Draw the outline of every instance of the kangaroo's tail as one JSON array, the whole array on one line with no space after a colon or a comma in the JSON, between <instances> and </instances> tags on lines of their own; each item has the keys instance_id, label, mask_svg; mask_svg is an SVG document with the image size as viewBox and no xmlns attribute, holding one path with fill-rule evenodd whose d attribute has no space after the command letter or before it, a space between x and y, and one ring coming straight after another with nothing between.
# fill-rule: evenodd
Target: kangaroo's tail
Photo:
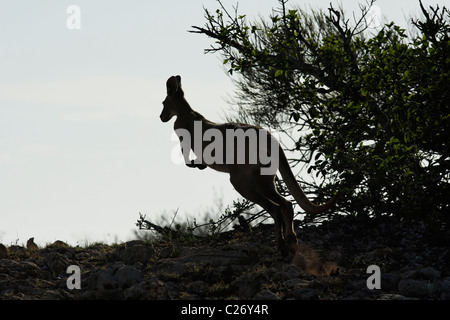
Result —
<instances>
[{"instance_id":1,"label":"kangaroo's tail","mask_svg":"<svg viewBox=\"0 0 450 320\"><path fill-rule=\"evenodd\" d=\"M280 145L279 156L279 170L281 174L282 178L288 189L296 201L300 206L307 214L314 215L320 214L331 208L335 203L339 197L339 193L334 196L326 203L321 205L317 205L311 202L307 197L302 189L299 185L290 167L284 152Z\"/></svg>"}]
</instances>

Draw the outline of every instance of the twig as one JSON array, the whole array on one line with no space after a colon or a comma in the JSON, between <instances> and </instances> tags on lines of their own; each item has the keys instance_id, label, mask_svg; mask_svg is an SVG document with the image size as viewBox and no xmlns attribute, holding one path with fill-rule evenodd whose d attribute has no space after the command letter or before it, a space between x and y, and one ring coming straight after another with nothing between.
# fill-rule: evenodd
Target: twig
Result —
<instances>
[{"instance_id":1,"label":"twig","mask_svg":"<svg viewBox=\"0 0 450 320\"><path fill-rule=\"evenodd\" d=\"M173 218L169 226L169 228L171 228L174 222L178 212L179 208L178 206L176 210L175 210Z\"/></svg>"},{"instance_id":2,"label":"twig","mask_svg":"<svg viewBox=\"0 0 450 320\"><path fill-rule=\"evenodd\" d=\"M156 231L161 234L167 234L170 229L168 231L168 228L163 228L159 226L154 224L147 220L143 220L144 223L148 225L147 229L151 229L152 228Z\"/></svg>"}]
</instances>

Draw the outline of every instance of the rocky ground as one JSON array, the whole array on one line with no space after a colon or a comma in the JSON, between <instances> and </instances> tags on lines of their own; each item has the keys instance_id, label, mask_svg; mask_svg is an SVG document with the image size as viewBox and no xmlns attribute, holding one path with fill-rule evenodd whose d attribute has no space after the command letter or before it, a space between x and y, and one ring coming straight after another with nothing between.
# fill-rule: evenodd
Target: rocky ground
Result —
<instances>
[{"instance_id":1,"label":"rocky ground","mask_svg":"<svg viewBox=\"0 0 450 320\"><path fill-rule=\"evenodd\" d=\"M39 249L31 240L26 247L0 245L0 299L241 299L258 299L279 300L289 299L312 300L337 299L371 299L392 300L415 299L450 299L450 232L418 222L407 224L392 218L363 219L351 217L341 217L317 226L303 226L297 230L300 241L297 254L291 262L284 261L277 252L273 234L273 226L261 226L248 232L236 230L214 237L201 239L176 233L151 241L138 240L114 245L96 244L85 247L72 247L60 241ZM372 275L366 271L370 265L377 265L381 271L381 289L368 289L366 280ZM72 273L67 273L67 268L70 264L80 267L81 289L68 289L67 282Z\"/></svg>"}]
</instances>

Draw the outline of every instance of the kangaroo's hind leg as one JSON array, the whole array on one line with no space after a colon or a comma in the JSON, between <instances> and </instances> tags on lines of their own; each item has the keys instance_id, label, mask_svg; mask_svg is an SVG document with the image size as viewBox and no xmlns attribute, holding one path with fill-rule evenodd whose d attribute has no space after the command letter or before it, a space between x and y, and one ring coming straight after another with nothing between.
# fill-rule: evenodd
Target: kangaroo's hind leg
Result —
<instances>
[{"instance_id":1,"label":"kangaroo's hind leg","mask_svg":"<svg viewBox=\"0 0 450 320\"><path fill-rule=\"evenodd\" d=\"M272 202L278 204L278 211L281 218L281 223L284 223L284 230L285 236L284 238L288 245L291 254L295 254L297 247L298 240L296 234L294 230L293 221L294 215L292 203L279 194L275 186L274 177L266 176L260 176L258 180L264 180L264 183L257 183L257 193L262 194L265 199L268 199Z\"/></svg>"},{"instance_id":2,"label":"kangaroo's hind leg","mask_svg":"<svg viewBox=\"0 0 450 320\"><path fill-rule=\"evenodd\" d=\"M239 174L234 175L232 173L230 176L230 181L236 190L238 192L245 198L257 204L267 211L271 215L275 222L275 236L277 240L279 249L283 256L288 256L289 252L289 248L283 238L282 228L283 220L281 209L279 204L267 198L262 194L258 192L259 188L258 183L260 181L256 181L250 176L243 176Z\"/></svg>"}]
</instances>

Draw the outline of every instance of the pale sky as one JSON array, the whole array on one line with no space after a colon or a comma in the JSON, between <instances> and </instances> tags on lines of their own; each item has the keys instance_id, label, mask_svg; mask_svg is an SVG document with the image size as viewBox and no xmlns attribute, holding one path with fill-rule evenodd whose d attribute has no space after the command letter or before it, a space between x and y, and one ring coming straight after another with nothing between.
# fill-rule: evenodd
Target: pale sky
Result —
<instances>
[{"instance_id":1,"label":"pale sky","mask_svg":"<svg viewBox=\"0 0 450 320\"><path fill-rule=\"evenodd\" d=\"M186 216L199 218L221 198L226 206L238 197L225 174L206 169L202 171L173 163L172 154L179 146L173 135L173 121L163 124L159 118L165 96L165 82L170 75L181 75L185 95L192 107L211 120L221 122L230 106L225 100L234 91L231 81L224 71L219 55L204 55L204 49L214 42L206 36L188 33L191 25L203 26L205 22L203 6L215 11L219 4L214 0L166 1L135 0L131 1L91 0L24 0L16 1L0 0L0 210L0 242L9 245L17 242L23 245L32 236L40 246L58 240L81 245L97 241L110 242L131 240L139 212L147 215L148 219L158 222L161 214L172 215L177 208L180 222ZM385 19L406 26L406 19L419 14L418 0L393 1L380 0L375 3ZM239 12L252 17L267 16L279 3L275 0L247 0L239 2ZM66 11L71 4L80 7L80 29L68 29L66 22L70 15ZM330 1L290 1L290 5L327 8ZM346 11L359 13L357 0L341 0ZM437 4L444 5L445 0L423 1L424 5ZM231 9L238 1L223 0L224 5Z\"/></svg>"}]
</instances>

